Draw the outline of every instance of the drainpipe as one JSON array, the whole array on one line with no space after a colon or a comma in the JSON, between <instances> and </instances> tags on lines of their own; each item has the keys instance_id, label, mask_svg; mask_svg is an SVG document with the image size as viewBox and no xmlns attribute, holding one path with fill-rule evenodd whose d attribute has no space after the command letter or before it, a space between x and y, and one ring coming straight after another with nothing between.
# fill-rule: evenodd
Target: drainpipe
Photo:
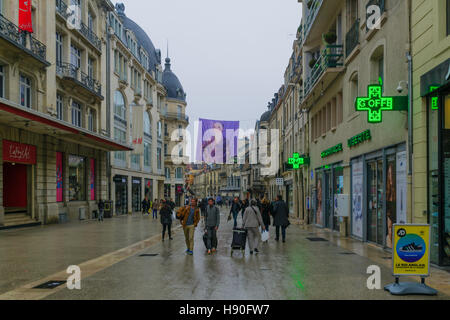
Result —
<instances>
[{"instance_id":1,"label":"drainpipe","mask_svg":"<svg viewBox=\"0 0 450 320\"><path fill-rule=\"evenodd\" d=\"M412 58L409 52L407 53L408 69L408 83L409 99L408 122L408 141L409 147L408 145L409 153L409 162L408 175L412 176L412 171L413 149L413 127L412 129L413 121L413 88L412 83L413 79L412 74Z\"/></svg>"},{"instance_id":2,"label":"drainpipe","mask_svg":"<svg viewBox=\"0 0 450 320\"><path fill-rule=\"evenodd\" d=\"M110 45L110 38L111 36L109 32L109 25L107 25L106 36L107 41L106 42L106 126L107 136L111 138L111 107L111 83L110 68L111 64ZM107 152L106 167L106 173L108 184L108 199L110 200L112 199L111 188L111 152Z\"/></svg>"}]
</instances>

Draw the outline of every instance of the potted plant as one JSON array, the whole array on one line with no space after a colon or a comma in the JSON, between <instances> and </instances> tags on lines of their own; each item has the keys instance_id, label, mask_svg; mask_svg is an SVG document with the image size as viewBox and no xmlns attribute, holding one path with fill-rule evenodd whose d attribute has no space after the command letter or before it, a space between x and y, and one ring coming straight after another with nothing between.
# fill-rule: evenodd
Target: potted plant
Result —
<instances>
[{"instance_id":1,"label":"potted plant","mask_svg":"<svg viewBox=\"0 0 450 320\"><path fill-rule=\"evenodd\" d=\"M315 65L317 61L318 60L313 57L310 61L309 64L310 68L313 68Z\"/></svg>"},{"instance_id":2,"label":"potted plant","mask_svg":"<svg viewBox=\"0 0 450 320\"><path fill-rule=\"evenodd\" d=\"M331 31L323 35L323 38L326 43L330 45L335 43L337 40L337 36L335 32Z\"/></svg>"}]
</instances>

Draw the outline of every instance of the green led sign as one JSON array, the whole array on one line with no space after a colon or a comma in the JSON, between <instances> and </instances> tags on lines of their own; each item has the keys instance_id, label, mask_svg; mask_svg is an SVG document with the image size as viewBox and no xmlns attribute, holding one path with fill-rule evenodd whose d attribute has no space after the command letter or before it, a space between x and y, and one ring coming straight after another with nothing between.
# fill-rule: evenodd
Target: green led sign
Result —
<instances>
[{"instance_id":1,"label":"green led sign","mask_svg":"<svg viewBox=\"0 0 450 320\"><path fill-rule=\"evenodd\" d=\"M359 144L372 139L370 130L367 130L353 137L348 140L348 145L350 148L354 147Z\"/></svg>"},{"instance_id":2,"label":"green led sign","mask_svg":"<svg viewBox=\"0 0 450 320\"><path fill-rule=\"evenodd\" d=\"M309 164L309 158L302 156L301 158L299 153L294 153L292 158L289 158L288 160L288 164L291 165L292 165L293 169L297 170L301 168L299 167L302 165Z\"/></svg>"},{"instance_id":3,"label":"green led sign","mask_svg":"<svg viewBox=\"0 0 450 320\"><path fill-rule=\"evenodd\" d=\"M325 158L337 153L343 151L343 147L342 143L328 149L321 153L321 158Z\"/></svg>"},{"instance_id":4,"label":"green led sign","mask_svg":"<svg viewBox=\"0 0 450 320\"><path fill-rule=\"evenodd\" d=\"M374 85L369 85L367 91L369 96L365 97L357 97L355 105L357 111L368 111L368 123L382 123L382 111L395 111L408 110L408 96L386 97L382 97L383 90L383 86L380 80L380 84Z\"/></svg>"},{"instance_id":5,"label":"green led sign","mask_svg":"<svg viewBox=\"0 0 450 320\"><path fill-rule=\"evenodd\" d=\"M438 110L439 106L438 107L439 97L435 96L436 97L431 97L431 109L434 110ZM430 86L429 92L431 93L439 88L439 86Z\"/></svg>"}]
</instances>

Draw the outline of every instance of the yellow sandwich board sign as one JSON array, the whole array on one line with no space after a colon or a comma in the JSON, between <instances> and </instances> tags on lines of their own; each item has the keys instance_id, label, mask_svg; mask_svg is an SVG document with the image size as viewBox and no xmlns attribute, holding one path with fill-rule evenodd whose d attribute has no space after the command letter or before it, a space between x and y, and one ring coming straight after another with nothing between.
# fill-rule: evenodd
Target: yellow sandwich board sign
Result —
<instances>
[{"instance_id":1,"label":"yellow sandwich board sign","mask_svg":"<svg viewBox=\"0 0 450 320\"><path fill-rule=\"evenodd\" d=\"M395 224L394 229L393 263L393 276L413 276L428 277L430 274L430 225L413 225Z\"/></svg>"}]
</instances>

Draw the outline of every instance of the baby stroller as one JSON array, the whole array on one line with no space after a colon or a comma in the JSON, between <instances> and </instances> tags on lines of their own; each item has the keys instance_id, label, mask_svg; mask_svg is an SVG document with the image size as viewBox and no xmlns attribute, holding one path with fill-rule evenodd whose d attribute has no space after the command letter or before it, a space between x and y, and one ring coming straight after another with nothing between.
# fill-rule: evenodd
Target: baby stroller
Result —
<instances>
[{"instance_id":1,"label":"baby stroller","mask_svg":"<svg viewBox=\"0 0 450 320\"><path fill-rule=\"evenodd\" d=\"M231 256L233 256L234 249L235 250L241 250L242 254L246 253L245 252L247 234L247 230L242 228L234 228L233 231L233 235L231 247Z\"/></svg>"}]
</instances>

